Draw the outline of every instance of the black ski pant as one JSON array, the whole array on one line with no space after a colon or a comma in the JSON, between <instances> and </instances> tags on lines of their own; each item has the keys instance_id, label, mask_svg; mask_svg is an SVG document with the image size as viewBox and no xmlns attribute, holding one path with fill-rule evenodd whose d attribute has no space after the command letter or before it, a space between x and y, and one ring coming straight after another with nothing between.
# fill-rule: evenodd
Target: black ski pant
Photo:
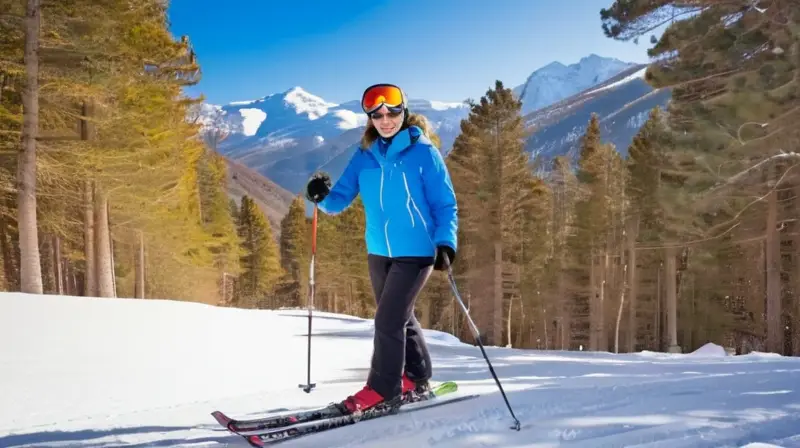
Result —
<instances>
[{"instance_id":1,"label":"black ski pant","mask_svg":"<svg viewBox=\"0 0 800 448\"><path fill-rule=\"evenodd\" d=\"M375 319L374 347L367 384L388 401L401 395L401 379L404 371L414 382L425 381L431 378L432 374L431 360L421 327L413 312L416 298L426 283L433 269L434 257L406 257L390 258L369 254L368 259L369 272L377 304Z\"/></svg>"}]
</instances>

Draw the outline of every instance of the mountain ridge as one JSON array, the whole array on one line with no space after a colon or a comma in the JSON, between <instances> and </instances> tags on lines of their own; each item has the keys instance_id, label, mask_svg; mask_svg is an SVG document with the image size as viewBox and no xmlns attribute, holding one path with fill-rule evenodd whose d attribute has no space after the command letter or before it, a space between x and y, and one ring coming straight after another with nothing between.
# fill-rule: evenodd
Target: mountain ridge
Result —
<instances>
[{"instance_id":1,"label":"mountain ridge","mask_svg":"<svg viewBox=\"0 0 800 448\"><path fill-rule=\"evenodd\" d=\"M367 118L360 108L358 99L335 104L309 92L296 84L288 89L253 100L237 101L224 105L203 104L201 114L204 127L225 129L229 136L216 148L219 152L260 173L291 193L300 193L311 172L324 166L336 178L357 146ZM641 78L643 65L590 54L569 65L555 61L536 70L521 85L511 88L518 96L522 95L523 115L528 123L536 128L525 146L532 155L552 156L572 150L573 134L580 131L585 112L581 107L601 107L604 116L616 110L621 115L611 120L629 120L628 114L620 109L623 104L653 91ZM461 121L468 117L470 110L468 104L413 98L408 101L410 110L424 115L440 138L443 154L447 154L461 128ZM615 143L624 146L631 133L626 127ZM547 113L554 120L566 120L571 124L559 126L546 120ZM614 133L623 128L617 122L607 127L607 132ZM565 111L557 112L559 104L571 104ZM657 95L654 104L662 102L663 97ZM631 113L642 114L638 108ZM566 112L576 114L571 119Z\"/></svg>"}]
</instances>

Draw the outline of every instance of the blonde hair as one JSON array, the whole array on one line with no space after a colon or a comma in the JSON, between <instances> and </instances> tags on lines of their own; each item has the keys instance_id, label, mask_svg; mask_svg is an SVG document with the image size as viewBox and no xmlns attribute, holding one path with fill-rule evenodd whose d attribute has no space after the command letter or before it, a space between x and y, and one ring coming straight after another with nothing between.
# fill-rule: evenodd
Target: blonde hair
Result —
<instances>
[{"instance_id":1,"label":"blonde hair","mask_svg":"<svg viewBox=\"0 0 800 448\"><path fill-rule=\"evenodd\" d=\"M424 135L426 135L437 148L441 147L440 139L432 129L429 122L425 116L417 113L409 113L406 125L401 128L401 131L411 126L415 126L419 127ZM379 134L371 119L368 118L366 128L362 136L360 146L362 150L368 150L377 139Z\"/></svg>"}]
</instances>

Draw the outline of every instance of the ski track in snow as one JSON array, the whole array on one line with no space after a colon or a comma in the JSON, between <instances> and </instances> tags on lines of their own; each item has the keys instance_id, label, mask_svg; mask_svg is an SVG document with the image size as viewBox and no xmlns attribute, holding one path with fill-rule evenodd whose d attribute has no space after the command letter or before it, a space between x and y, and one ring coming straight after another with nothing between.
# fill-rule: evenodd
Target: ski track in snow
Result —
<instances>
[{"instance_id":1,"label":"ski track in snow","mask_svg":"<svg viewBox=\"0 0 800 448\"><path fill-rule=\"evenodd\" d=\"M184 302L81 298L0 293L0 370L0 447L248 447L244 440L218 426L209 413L218 408L233 417L254 417L270 411L313 407L339 400L361 388L366 377L372 341L372 321L328 313L315 313L312 346L312 380L318 386L308 395L296 386L306 381L306 312L302 310L265 311L225 309ZM477 347L459 342L447 334L428 330L436 380L456 380L461 394L481 393L485 396L469 401L366 421L275 445L281 447L538 447L692 447L755 448L800 447L800 359L763 354L723 357L712 344L694 354L676 355L647 352L615 355L610 353L524 350L490 347L486 349L523 429L519 432L509 429L513 421Z\"/></svg>"}]
</instances>

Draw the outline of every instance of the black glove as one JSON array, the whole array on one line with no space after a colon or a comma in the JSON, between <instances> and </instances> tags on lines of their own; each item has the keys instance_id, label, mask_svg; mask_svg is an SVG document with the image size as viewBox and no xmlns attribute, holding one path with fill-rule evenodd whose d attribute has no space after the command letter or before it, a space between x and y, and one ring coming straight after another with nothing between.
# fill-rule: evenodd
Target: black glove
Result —
<instances>
[{"instance_id":1,"label":"black glove","mask_svg":"<svg viewBox=\"0 0 800 448\"><path fill-rule=\"evenodd\" d=\"M434 265L434 269L440 271L447 270L450 265L452 265L456 255L455 251L450 247L445 245L441 245L437 247L437 251L435 260ZM444 260L446 255L447 261Z\"/></svg>"},{"instance_id":2,"label":"black glove","mask_svg":"<svg viewBox=\"0 0 800 448\"><path fill-rule=\"evenodd\" d=\"M324 200L330 191L331 185L331 180L329 175L324 172L316 172L311 178L307 184L306 191L306 198L313 203L318 203Z\"/></svg>"}]
</instances>

